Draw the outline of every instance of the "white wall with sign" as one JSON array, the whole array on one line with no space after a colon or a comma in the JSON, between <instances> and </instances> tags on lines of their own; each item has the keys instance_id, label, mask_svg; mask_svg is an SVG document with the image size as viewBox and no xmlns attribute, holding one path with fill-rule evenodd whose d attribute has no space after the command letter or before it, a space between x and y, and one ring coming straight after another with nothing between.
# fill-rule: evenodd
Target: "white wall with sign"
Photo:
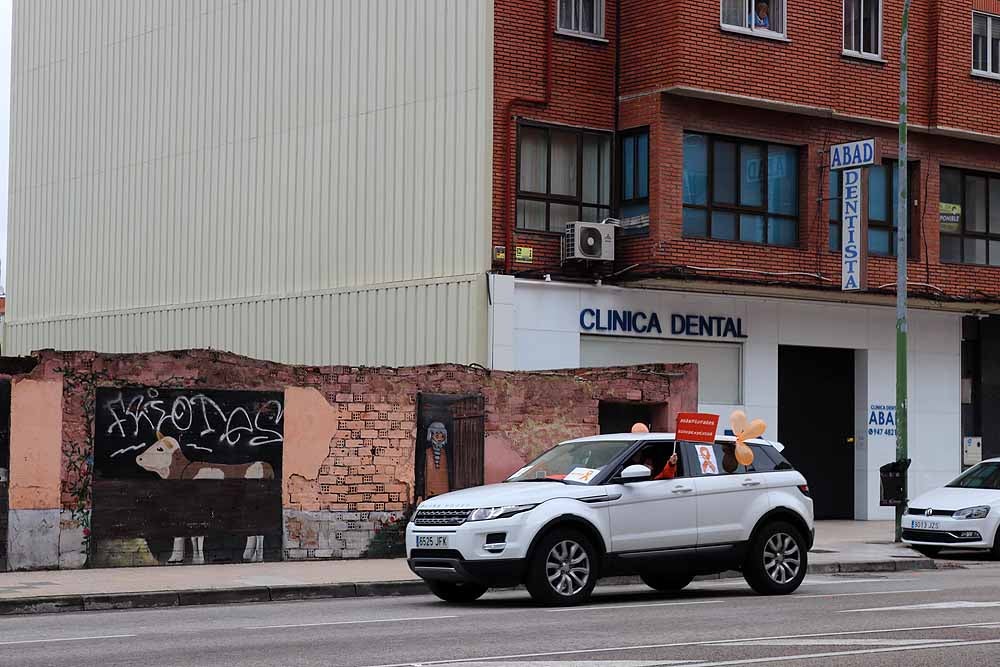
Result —
<instances>
[{"instance_id":1,"label":"white wall with sign","mask_svg":"<svg viewBox=\"0 0 1000 667\"><path fill-rule=\"evenodd\" d=\"M780 344L855 349L855 505L857 518L891 518L893 508L879 508L878 467L894 458L894 437L885 430L867 435L872 405L881 410L895 402L895 321L894 308L601 286L514 279L508 276L491 276L490 344L492 368L525 370L680 361L678 353L699 364L701 391L699 409L726 415L737 406L768 422L771 438L778 433L778 351ZM961 315L912 309L910 317L910 410L911 496L944 484L960 472ZM624 311L645 313L644 325L656 312L660 331L640 333L597 329L595 317L583 311L602 311L601 328L610 329L608 311L618 312L616 325L626 318ZM675 334L670 324L675 314L699 318L695 332L723 333L730 318L743 337L730 336ZM701 318L718 318L702 327Z\"/></svg>"}]
</instances>

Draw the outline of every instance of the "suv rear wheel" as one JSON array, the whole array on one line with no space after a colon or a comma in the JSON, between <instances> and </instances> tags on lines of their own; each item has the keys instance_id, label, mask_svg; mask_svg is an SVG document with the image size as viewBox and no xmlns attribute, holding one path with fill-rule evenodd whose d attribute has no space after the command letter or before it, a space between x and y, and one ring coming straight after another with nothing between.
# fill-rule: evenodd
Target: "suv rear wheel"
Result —
<instances>
[{"instance_id":1,"label":"suv rear wheel","mask_svg":"<svg viewBox=\"0 0 1000 667\"><path fill-rule=\"evenodd\" d=\"M469 603L474 601L481 597L488 589L487 587L479 584L436 581L431 580L426 582L434 595L445 601L455 603Z\"/></svg>"},{"instance_id":2,"label":"suv rear wheel","mask_svg":"<svg viewBox=\"0 0 1000 667\"><path fill-rule=\"evenodd\" d=\"M693 579L693 575L687 574L661 573L647 573L640 573L640 578L646 585L655 590L663 592L668 592L679 591L688 585Z\"/></svg>"},{"instance_id":3,"label":"suv rear wheel","mask_svg":"<svg viewBox=\"0 0 1000 667\"><path fill-rule=\"evenodd\" d=\"M805 541L798 529L790 523L779 521L765 525L752 539L744 568L744 576L749 585L758 593L764 595L776 595L789 594L797 589L806 575L807 567L807 550Z\"/></svg>"},{"instance_id":4,"label":"suv rear wheel","mask_svg":"<svg viewBox=\"0 0 1000 667\"><path fill-rule=\"evenodd\" d=\"M529 563L525 584L533 599L544 604L562 606L578 604L588 599L597 581L597 561L595 548L587 537L578 531L570 528L556 528L540 540Z\"/></svg>"}]
</instances>

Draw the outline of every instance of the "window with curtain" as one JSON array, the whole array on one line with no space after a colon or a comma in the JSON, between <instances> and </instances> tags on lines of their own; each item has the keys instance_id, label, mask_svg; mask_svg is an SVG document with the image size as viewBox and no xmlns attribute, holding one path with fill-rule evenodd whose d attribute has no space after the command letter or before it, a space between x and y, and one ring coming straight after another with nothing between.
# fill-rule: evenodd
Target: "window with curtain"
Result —
<instances>
[{"instance_id":1,"label":"window with curtain","mask_svg":"<svg viewBox=\"0 0 1000 667\"><path fill-rule=\"evenodd\" d=\"M643 128L623 133L620 137L620 172L621 176L620 205L620 218L631 218L649 214L649 128Z\"/></svg>"},{"instance_id":2,"label":"window with curtain","mask_svg":"<svg viewBox=\"0 0 1000 667\"><path fill-rule=\"evenodd\" d=\"M785 0L721 0L721 24L728 27L781 35L785 34Z\"/></svg>"},{"instance_id":3,"label":"window with curtain","mask_svg":"<svg viewBox=\"0 0 1000 667\"><path fill-rule=\"evenodd\" d=\"M881 55L881 0L844 0L843 14L844 22L844 51L850 54L877 57Z\"/></svg>"},{"instance_id":4,"label":"window with curtain","mask_svg":"<svg viewBox=\"0 0 1000 667\"><path fill-rule=\"evenodd\" d=\"M1000 174L987 174L951 168L941 168L939 216L941 262L1000 266Z\"/></svg>"},{"instance_id":5,"label":"window with curtain","mask_svg":"<svg viewBox=\"0 0 1000 667\"><path fill-rule=\"evenodd\" d=\"M602 37L604 32L603 20L604 12L604 0L557 0L558 16L558 24L560 32L592 37Z\"/></svg>"},{"instance_id":6,"label":"window with curtain","mask_svg":"<svg viewBox=\"0 0 1000 667\"><path fill-rule=\"evenodd\" d=\"M896 256L898 217L897 197L898 191L898 162L894 160L885 160L881 165L868 166L867 214L868 218L868 254L878 256ZM829 249L838 253L841 249L841 229L842 217L841 210L842 184L840 172L831 171L829 178ZM912 177L916 172L917 163L910 163L910 193L916 186ZM908 234L908 256L913 256L913 234ZM908 209L907 222L908 232L913 228Z\"/></svg>"},{"instance_id":7,"label":"window with curtain","mask_svg":"<svg viewBox=\"0 0 1000 667\"><path fill-rule=\"evenodd\" d=\"M974 12L973 17L973 70L977 73L1000 76L1000 17Z\"/></svg>"},{"instance_id":8,"label":"window with curtain","mask_svg":"<svg viewBox=\"0 0 1000 667\"><path fill-rule=\"evenodd\" d=\"M611 134L528 124L520 124L518 135L518 167L517 228L527 230L563 233L566 223L578 221L599 222L610 216L612 167Z\"/></svg>"},{"instance_id":9,"label":"window with curtain","mask_svg":"<svg viewBox=\"0 0 1000 667\"><path fill-rule=\"evenodd\" d=\"M798 242L799 188L799 150L795 147L714 136L696 133L685 133L683 152L683 235L689 237L698 237L786 246L795 246Z\"/></svg>"}]
</instances>

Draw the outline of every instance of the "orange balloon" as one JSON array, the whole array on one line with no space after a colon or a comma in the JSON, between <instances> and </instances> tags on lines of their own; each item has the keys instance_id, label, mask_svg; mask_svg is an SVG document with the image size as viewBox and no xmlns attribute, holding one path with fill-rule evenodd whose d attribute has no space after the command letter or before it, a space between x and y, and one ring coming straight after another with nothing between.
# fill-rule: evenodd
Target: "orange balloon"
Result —
<instances>
[{"instance_id":1,"label":"orange balloon","mask_svg":"<svg viewBox=\"0 0 1000 667\"><path fill-rule=\"evenodd\" d=\"M734 434L738 436L747 428L747 414L741 410L734 410L730 416L730 422Z\"/></svg>"},{"instance_id":2,"label":"orange balloon","mask_svg":"<svg viewBox=\"0 0 1000 667\"><path fill-rule=\"evenodd\" d=\"M754 454L752 449L741 441L736 443L735 456L740 465L748 466L752 464L754 459Z\"/></svg>"},{"instance_id":3,"label":"orange balloon","mask_svg":"<svg viewBox=\"0 0 1000 667\"><path fill-rule=\"evenodd\" d=\"M633 433L648 433L649 431L648 427L644 424L641 423L637 423L632 426L631 431Z\"/></svg>"},{"instance_id":4,"label":"orange balloon","mask_svg":"<svg viewBox=\"0 0 1000 667\"><path fill-rule=\"evenodd\" d=\"M766 422L760 419L753 420L742 434L741 440L747 440L760 437L765 432L767 427Z\"/></svg>"}]
</instances>

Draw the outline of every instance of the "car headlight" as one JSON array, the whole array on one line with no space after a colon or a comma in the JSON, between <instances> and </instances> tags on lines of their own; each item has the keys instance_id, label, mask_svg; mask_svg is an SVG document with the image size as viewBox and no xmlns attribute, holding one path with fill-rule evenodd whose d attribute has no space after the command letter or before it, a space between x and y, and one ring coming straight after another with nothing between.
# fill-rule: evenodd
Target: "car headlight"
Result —
<instances>
[{"instance_id":1,"label":"car headlight","mask_svg":"<svg viewBox=\"0 0 1000 667\"><path fill-rule=\"evenodd\" d=\"M527 505L517 505L475 509L469 516L467 521L479 521L506 518L532 509L537 506L531 503Z\"/></svg>"},{"instance_id":2,"label":"car headlight","mask_svg":"<svg viewBox=\"0 0 1000 667\"><path fill-rule=\"evenodd\" d=\"M974 506L956 511L952 516L956 519L980 519L985 518L989 514L990 508L989 506Z\"/></svg>"}]
</instances>

